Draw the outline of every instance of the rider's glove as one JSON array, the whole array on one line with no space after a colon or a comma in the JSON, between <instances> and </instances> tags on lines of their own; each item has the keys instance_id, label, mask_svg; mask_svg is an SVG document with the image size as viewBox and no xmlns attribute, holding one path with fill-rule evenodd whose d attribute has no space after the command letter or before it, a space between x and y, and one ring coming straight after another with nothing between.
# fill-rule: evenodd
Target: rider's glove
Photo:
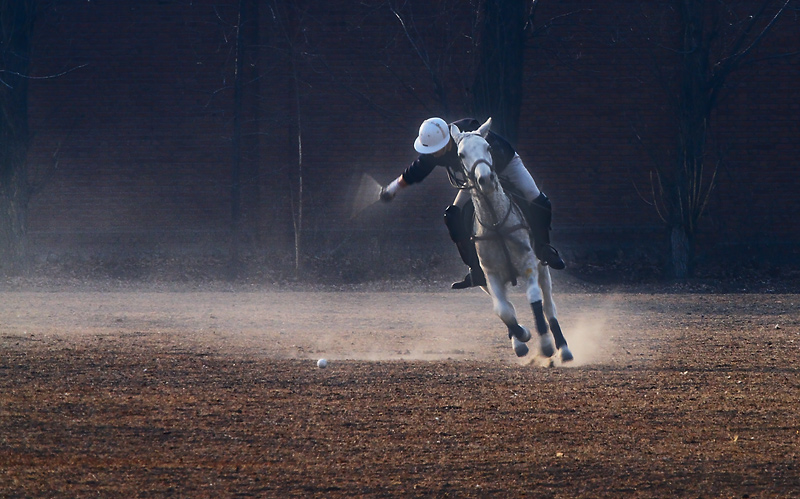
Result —
<instances>
[{"instance_id":1,"label":"rider's glove","mask_svg":"<svg viewBox=\"0 0 800 499\"><path fill-rule=\"evenodd\" d=\"M399 179L396 179L386 186L381 188L379 197L381 201L385 202L389 202L393 200L396 195L398 190L400 186Z\"/></svg>"},{"instance_id":2,"label":"rider's glove","mask_svg":"<svg viewBox=\"0 0 800 499\"><path fill-rule=\"evenodd\" d=\"M396 193L390 192L387 187L381 187L380 194L379 196L381 201L385 202L389 202L395 197Z\"/></svg>"}]
</instances>

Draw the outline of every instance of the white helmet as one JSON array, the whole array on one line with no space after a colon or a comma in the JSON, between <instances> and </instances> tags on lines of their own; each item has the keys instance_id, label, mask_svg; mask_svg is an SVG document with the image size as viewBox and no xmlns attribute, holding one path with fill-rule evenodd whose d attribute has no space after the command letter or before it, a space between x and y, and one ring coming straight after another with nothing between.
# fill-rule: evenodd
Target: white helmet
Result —
<instances>
[{"instance_id":1,"label":"white helmet","mask_svg":"<svg viewBox=\"0 0 800 499\"><path fill-rule=\"evenodd\" d=\"M422 154L429 154L437 152L445 148L450 140L449 126L442 118L434 117L424 121L420 127L418 137L414 143L415 150Z\"/></svg>"}]
</instances>

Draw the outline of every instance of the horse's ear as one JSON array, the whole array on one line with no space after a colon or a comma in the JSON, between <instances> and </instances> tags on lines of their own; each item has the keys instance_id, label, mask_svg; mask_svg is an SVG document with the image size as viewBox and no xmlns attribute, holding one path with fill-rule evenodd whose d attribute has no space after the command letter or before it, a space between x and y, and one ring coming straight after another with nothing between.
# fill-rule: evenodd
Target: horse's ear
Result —
<instances>
[{"instance_id":1,"label":"horse's ear","mask_svg":"<svg viewBox=\"0 0 800 499\"><path fill-rule=\"evenodd\" d=\"M491 127L491 124L492 120L490 116L478 129L477 132L484 138L486 138Z\"/></svg>"},{"instance_id":2,"label":"horse's ear","mask_svg":"<svg viewBox=\"0 0 800 499\"><path fill-rule=\"evenodd\" d=\"M460 130L455 124L451 124L450 127L450 134L457 144L458 143L463 135L463 134Z\"/></svg>"}]
</instances>

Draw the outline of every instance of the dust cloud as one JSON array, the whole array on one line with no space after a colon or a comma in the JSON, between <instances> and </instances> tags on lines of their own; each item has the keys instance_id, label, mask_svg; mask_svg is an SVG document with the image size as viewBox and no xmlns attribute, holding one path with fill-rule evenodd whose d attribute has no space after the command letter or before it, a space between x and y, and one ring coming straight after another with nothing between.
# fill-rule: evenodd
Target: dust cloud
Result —
<instances>
[{"instance_id":1,"label":"dust cloud","mask_svg":"<svg viewBox=\"0 0 800 499\"><path fill-rule=\"evenodd\" d=\"M174 349L270 358L312 359L325 358L332 361L343 359L374 361L397 360L464 360L516 362L505 327L493 313L490 298L478 290L438 292L338 292L264 291L241 292L169 291L28 291L0 292L0 319L6 339L34 337L41 339L98 341L130 336L155 350ZM620 316L614 297L566 293L557 297L560 323L576 359L566 366L579 366L610 361L619 353L611 330ZM532 325L533 317L523 295L513 296L521 324ZM530 345L536 351L536 337Z\"/></svg>"},{"instance_id":2,"label":"dust cloud","mask_svg":"<svg viewBox=\"0 0 800 499\"><path fill-rule=\"evenodd\" d=\"M493 312L490 298L482 292L476 290L459 293L383 293L372 307L369 315L354 316L354 323L367 322L372 326L361 332L333 330L314 338L311 349L328 358L376 361L397 360L468 360L514 362L521 364L548 364L534 354L539 350L535 334L530 343L531 354L523 359L515 359L505 327ZM614 329L625 316L618 308L620 298L613 296L585 296L578 294L565 294L559 297L559 321L575 359L563 367L574 367L612 362L619 358ZM533 330L533 317L522 293L512 297L520 322ZM384 310L375 307L378 302L384 305ZM368 317L374 313L380 315L380 319Z\"/></svg>"},{"instance_id":3,"label":"dust cloud","mask_svg":"<svg viewBox=\"0 0 800 499\"><path fill-rule=\"evenodd\" d=\"M612 339L608 329L609 317L618 315L613 306L613 299L610 299L599 307L591 310L582 308L578 310L573 314L569 314L569 321L568 330L564 332L575 359L566 366L574 367L592 364L600 364L612 360Z\"/></svg>"}]
</instances>

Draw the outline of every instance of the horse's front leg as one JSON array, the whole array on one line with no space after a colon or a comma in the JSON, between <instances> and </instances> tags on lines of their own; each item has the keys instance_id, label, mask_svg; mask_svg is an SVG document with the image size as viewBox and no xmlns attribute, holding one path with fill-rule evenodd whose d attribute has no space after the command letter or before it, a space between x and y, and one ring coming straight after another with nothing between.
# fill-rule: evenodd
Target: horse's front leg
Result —
<instances>
[{"instance_id":1,"label":"horse's front leg","mask_svg":"<svg viewBox=\"0 0 800 499\"><path fill-rule=\"evenodd\" d=\"M552 356L555 352L551 335L549 333L548 326L543 309L543 297L542 290L538 282L536 268L536 263L531 256L523 267L526 284L526 294L534 315L537 331L540 341L540 350L542 355L548 358Z\"/></svg>"},{"instance_id":2,"label":"horse's front leg","mask_svg":"<svg viewBox=\"0 0 800 499\"><path fill-rule=\"evenodd\" d=\"M521 357L526 356L529 350L525 344L531 337L530 333L525 327L520 325L517 320L515 308L508 298L505 280L495 274L488 272L484 269L491 298L492 298L494 311L506 325L508 330L508 335L511 340L516 356Z\"/></svg>"},{"instance_id":3,"label":"horse's front leg","mask_svg":"<svg viewBox=\"0 0 800 499\"><path fill-rule=\"evenodd\" d=\"M538 262L538 281L542 291L543 299L543 313L546 317L553 335L555 342L555 347L559 350L562 361L571 361L573 357L566 340L562 332L557 316L556 307L553 299L552 288L552 280L548 267Z\"/></svg>"}]
</instances>

